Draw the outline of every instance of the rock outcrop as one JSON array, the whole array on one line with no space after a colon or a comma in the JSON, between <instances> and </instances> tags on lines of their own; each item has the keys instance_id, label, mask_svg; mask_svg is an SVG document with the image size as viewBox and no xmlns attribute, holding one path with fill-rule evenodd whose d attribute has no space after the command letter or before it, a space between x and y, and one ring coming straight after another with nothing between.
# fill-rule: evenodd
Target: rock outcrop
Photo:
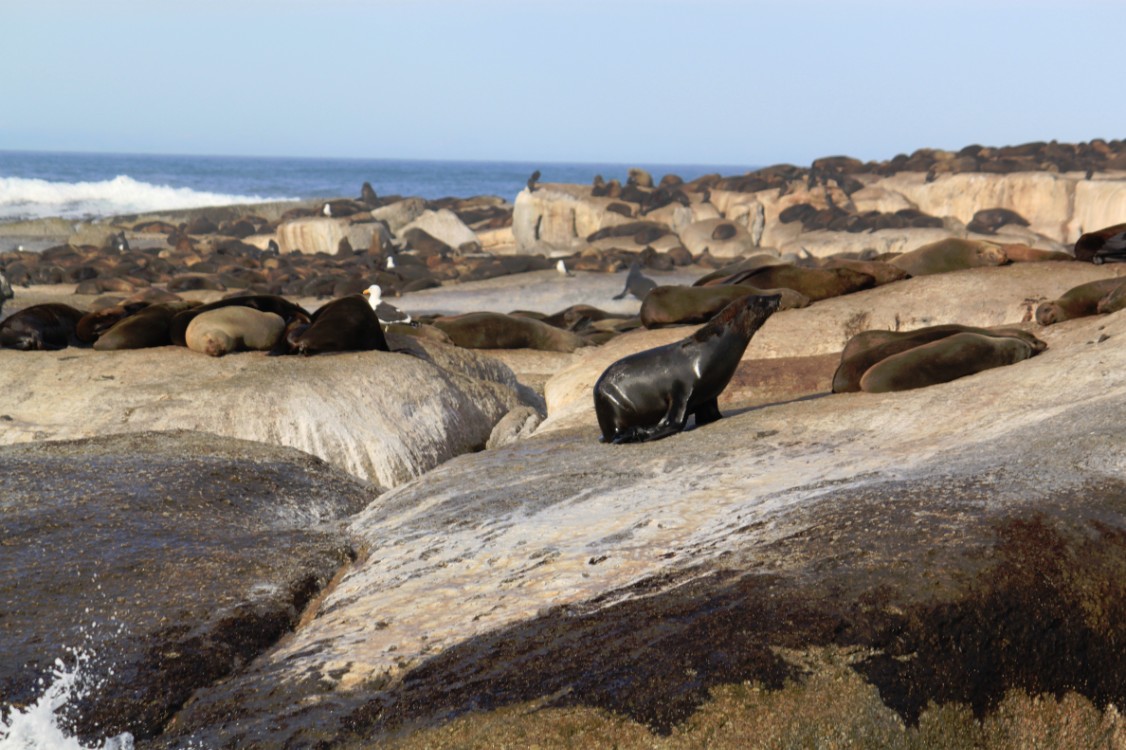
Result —
<instances>
[{"instance_id":1,"label":"rock outcrop","mask_svg":"<svg viewBox=\"0 0 1126 750\"><path fill-rule=\"evenodd\" d=\"M519 385L510 370L496 360L448 345L389 335L390 345L401 353L360 352L308 357L270 357L256 351L212 359L177 346L110 353L79 349L28 353L0 349L0 388L13 397L4 403L0 444L69 439L139 431L183 429L295 448L319 457L350 474L387 487L398 485L461 453L484 448L495 424L511 409L528 402L537 406L537 397Z\"/></svg>"}]
</instances>

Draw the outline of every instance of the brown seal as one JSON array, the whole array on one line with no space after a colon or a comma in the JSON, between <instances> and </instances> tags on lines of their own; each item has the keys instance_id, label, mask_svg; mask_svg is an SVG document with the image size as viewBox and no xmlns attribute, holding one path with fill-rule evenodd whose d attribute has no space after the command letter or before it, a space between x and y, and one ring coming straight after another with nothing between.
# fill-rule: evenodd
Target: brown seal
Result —
<instances>
[{"instance_id":1,"label":"brown seal","mask_svg":"<svg viewBox=\"0 0 1126 750\"><path fill-rule=\"evenodd\" d=\"M894 258L890 262L913 276L929 275L973 268L998 266L1007 263L1008 259L999 245L991 242L956 238L948 238L924 245Z\"/></svg>"},{"instance_id":2,"label":"brown seal","mask_svg":"<svg viewBox=\"0 0 1126 750\"><path fill-rule=\"evenodd\" d=\"M329 352L354 351L390 351L377 315L365 297L358 293L330 301L315 311L307 325L295 318L287 327L284 338L279 340L275 354L286 348L291 353L307 355Z\"/></svg>"},{"instance_id":3,"label":"brown seal","mask_svg":"<svg viewBox=\"0 0 1126 750\"><path fill-rule=\"evenodd\" d=\"M61 303L47 303L28 307L17 311L0 322L0 348L10 348L22 350L56 350L83 343L76 335L76 325L85 313L75 308Z\"/></svg>"},{"instance_id":4,"label":"brown seal","mask_svg":"<svg viewBox=\"0 0 1126 750\"><path fill-rule=\"evenodd\" d=\"M673 285L655 287L646 297L641 306L639 315L642 325L649 329L673 325L697 324L705 322L733 301L748 294L779 295L781 300L779 309L803 308L809 304L809 298L789 288L763 289L747 284L696 287Z\"/></svg>"},{"instance_id":5,"label":"brown seal","mask_svg":"<svg viewBox=\"0 0 1126 750\"><path fill-rule=\"evenodd\" d=\"M869 369L859 381L862 391L873 393L908 390L947 382L988 369L1010 365L1029 358L1038 352L1024 339L1007 336L993 336L962 332L912 348L884 359Z\"/></svg>"},{"instance_id":6,"label":"brown seal","mask_svg":"<svg viewBox=\"0 0 1126 750\"><path fill-rule=\"evenodd\" d=\"M134 314L124 317L99 336L92 346L100 351L145 348L171 345L170 331L172 319L177 313L197 305L197 302L181 301L148 305Z\"/></svg>"},{"instance_id":7,"label":"brown seal","mask_svg":"<svg viewBox=\"0 0 1126 750\"><path fill-rule=\"evenodd\" d=\"M600 376L594 387L594 406L604 442L623 443L656 440L684 430L691 415L698 426L714 422L722 417L718 407L718 397L729 383L752 336L778 308L781 296L745 295L729 304L707 324L684 340L630 355L611 364Z\"/></svg>"},{"instance_id":8,"label":"brown seal","mask_svg":"<svg viewBox=\"0 0 1126 750\"><path fill-rule=\"evenodd\" d=\"M961 333L972 333L985 336L1017 338L1023 341L1038 352L1046 349L1046 344L1031 334L1018 328L1002 327L989 329L972 327L955 324L947 324L900 332L878 330L864 331L852 337L847 343L841 355L841 362L834 374L832 381L832 393L856 392L861 390L861 381L866 372L881 361L914 348Z\"/></svg>"},{"instance_id":9,"label":"brown seal","mask_svg":"<svg viewBox=\"0 0 1126 750\"><path fill-rule=\"evenodd\" d=\"M456 316L440 317L433 321L433 325L447 334L453 343L464 348L485 349L519 349L524 348L548 351L571 352L580 347L587 346L588 342L580 336L531 318L488 312L475 312Z\"/></svg>"},{"instance_id":10,"label":"brown seal","mask_svg":"<svg viewBox=\"0 0 1126 750\"><path fill-rule=\"evenodd\" d=\"M257 350L266 351L273 348L282 334L286 324L280 315L243 306L228 306L207 311L194 317L185 331L185 341L188 349L214 356L222 356L228 353L243 350Z\"/></svg>"},{"instance_id":11,"label":"brown seal","mask_svg":"<svg viewBox=\"0 0 1126 750\"><path fill-rule=\"evenodd\" d=\"M1058 299L1042 303L1037 308L1035 314L1036 320L1040 325L1047 326L1067 320L1097 314L1099 310L1099 303L1111 293L1126 283L1126 277L1115 277L1084 283L1072 288Z\"/></svg>"},{"instance_id":12,"label":"brown seal","mask_svg":"<svg viewBox=\"0 0 1126 750\"><path fill-rule=\"evenodd\" d=\"M1074 255L1077 260L1086 261L1098 264L1108 261L1116 261L1120 262L1126 260L1126 224L1118 224L1081 235L1074 246Z\"/></svg>"}]
</instances>

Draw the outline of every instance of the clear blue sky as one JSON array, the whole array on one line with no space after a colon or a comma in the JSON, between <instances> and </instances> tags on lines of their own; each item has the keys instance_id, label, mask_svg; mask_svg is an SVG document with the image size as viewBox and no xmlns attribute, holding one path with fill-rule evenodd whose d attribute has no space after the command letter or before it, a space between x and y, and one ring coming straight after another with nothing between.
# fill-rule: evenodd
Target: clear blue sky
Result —
<instances>
[{"instance_id":1,"label":"clear blue sky","mask_svg":"<svg viewBox=\"0 0 1126 750\"><path fill-rule=\"evenodd\" d=\"M1120 41L1126 25L1126 3L1119 0L850 1L612 0L4 0L0 18L0 149L391 158L730 164L808 163L819 155L846 154L863 159L885 159L917 148L1126 137L1126 97Z\"/></svg>"}]
</instances>

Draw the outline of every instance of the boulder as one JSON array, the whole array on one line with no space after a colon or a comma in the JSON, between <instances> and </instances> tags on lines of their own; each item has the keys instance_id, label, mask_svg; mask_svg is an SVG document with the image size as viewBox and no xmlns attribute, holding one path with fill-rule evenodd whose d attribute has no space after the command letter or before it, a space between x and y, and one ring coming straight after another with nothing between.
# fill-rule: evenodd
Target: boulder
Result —
<instances>
[{"instance_id":1,"label":"boulder","mask_svg":"<svg viewBox=\"0 0 1126 750\"><path fill-rule=\"evenodd\" d=\"M1126 368L1126 314L1067 322L1045 332L1049 349L1034 359L933 387L893 394L843 394L764 405L650 445L600 445L594 422L451 461L419 481L383 495L354 518L349 530L372 546L372 556L349 570L306 627L234 679L203 692L178 716L166 739L212 747L376 744L392 734L435 725L454 747L465 725L449 719L474 712L475 722L500 721L508 708L525 717L529 728L567 707L580 733L598 711L624 715L658 733L693 736L718 688L742 689L746 702L784 700L804 717L829 694L878 709L899 743L910 727L973 727L1013 696L1063 695L1067 690L1099 707L1126 700L1121 646L1126 608L1126 484L1122 479L1126 382L1105 375ZM752 715L713 722L759 727ZM832 673L831 691L813 690Z\"/></svg>"},{"instance_id":2,"label":"boulder","mask_svg":"<svg viewBox=\"0 0 1126 750\"><path fill-rule=\"evenodd\" d=\"M67 714L79 736L99 738L128 731L139 741L156 735L195 690L233 673L294 629L304 608L357 553L338 523L377 497L377 489L296 450L195 432L148 432L0 447L0 538L0 566L20 573L0 579L1 612L0 691L4 708L36 700L58 659L79 676L79 688L65 694Z\"/></svg>"},{"instance_id":3,"label":"boulder","mask_svg":"<svg viewBox=\"0 0 1126 750\"><path fill-rule=\"evenodd\" d=\"M756 247L754 239L746 225L729 219L717 218L695 222L679 232L679 236L682 244L695 256L707 251L714 257L730 258L753 253Z\"/></svg>"},{"instance_id":4,"label":"boulder","mask_svg":"<svg viewBox=\"0 0 1126 750\"><path fill-rule=\"evenodd\" d=\"M585 238L602 228L635 220L609 209L617 200L604 197L590 197L590 187L579 185L544 184L533 191L523 190L515 197L512 230L519 252L571 253L585 244Z\"/></svg>"},{"instance_id":5,"label":"boulder","mask_svg":"<svg viewBox=\"0 0 1126 750\"><path fill-rule=\"evenodd\" d=\"M413 228L420 229L432 237L455 249L470 248L480 249L481 245L476 234L470 229L451 211L447 209L441 209L437 211L426 211L396 231L397 236L402 237Z\"/></svg>"},{"instance_id":6,"label":"boulder","mask_svg":"<svg viewBox=\"0 0 1126 750\"><path fill-rule=\"evenodd\" d=\"M152 430L190 429L218 435L292 447L317 456L352 475L389 487L402 483L463 452L483 448L496 422L522 402L522 390L510 370L496 360L441 343L388 335L390 346L400 352L352 352L309 357L272 357L256 352L233 354L215 360L179 347L107 352L71 348L57 352L30 353L0 350L0 388L20 396L4 405L0 444L67 439Z\"/></svg>"},{"instance_id":7,"label":"boulder","mask_svg":"<svg viewBox=\"0 0 1126 750\"><path fill-rule=\"evenodd\" d=\"M372 243L373 236L381 228L379 224L369 221L354 221L348 218L310 217L296 219L282 223L277 227L276 238L280 252L284 254L296 252L311 254L320 252L332 254L336 253L342 240L347 240L352 248L368 248Z\"/></svg>"}]
</instances>

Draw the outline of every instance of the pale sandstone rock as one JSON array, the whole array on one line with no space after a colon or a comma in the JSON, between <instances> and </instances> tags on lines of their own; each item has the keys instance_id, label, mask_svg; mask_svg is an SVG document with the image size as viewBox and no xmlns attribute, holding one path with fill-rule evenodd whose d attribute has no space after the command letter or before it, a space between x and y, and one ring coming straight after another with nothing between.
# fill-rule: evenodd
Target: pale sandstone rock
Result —
<instances>
[{"instance_id":1,"label":"pale sandstone rock","mask_svg":"<svg viewBox=\"0 0 1126 750\"><path fill-rule=\"evenodd\" d=\"M401 229L420 216L426 211L425 200L413 196L376 209L371 212L372 218L376 220L386 222L391 232L398 235Z\"/></svg>"},{"instance_id":2,"label":"pale sandstone rock","mask_svg":"<svg viewBox=\"0 0 1126 750\"><path fill-rule=\"evenodd\" d=\"M1038 303L1057 298L1068 289L1094 279L1126 274L1126 270L1075 262L1044 262L968 270L909 279L815 303L806 308L782 311L772 315L752 339L743 357L743 363L766 359L823 355L841 351L850 337L865 329L906 330L948 323L982 327L1029 322ZM543 389L549 417L538 429L542 432L595 423L592 394L594 383L608 365L626 355L676 341L688 336L696 326L625 333L602 346L577 353L573 364L548 380Z\"/></svg>"},{"instance_id":3,"label":"pale sandstone rock","mask_svg":"<svg viewBox=\"0 0 1126 750\"><path fill-rule=\"evenodd\" d=\"M283 254L298 252L309 254L320 252L335 254L342 239L347 239L353 249L365 249L370 247L374 233L383 228L375 222L354 221L350 218L310 217L289 221L279 225L276 234L279 250Z\"/></svg>"},{"instance_id":4,"label":"pale sandstone rock","mask_svg":"<svg viewBox=\"0 0 1126 750\"><path fill-rule=\"evenodd\" d=\"M416 483L382 496L354 519L351 529L377 551L355 567L326 598L316 619L252 668L270 682L316 675L326 693L390 684L407 669L461 643L567 604L587 603L592 610L632 600L684 583L673 574L745 566L777 575L807 571L808 554L783 554L821 517L814 507L836 489L922 476L937 482L956 473L974 477L1019 460L1028 470L1047 463L1060 468L1050 477L1061 482L1080 470L1113 474L1126 465L1122 444L1097 436L1101 449L1060 438L1069 416L1113 410L1126 399L1126 382L1107 376L1126 367L1126 347L1091 343L1099 334L1126 339L1126 314L1076 321L1044 333L1050 349L1031 360L938 386L895 394L847 394L793 401L730 416L715 424L644 446L599 446L593 425L452 461ZM1018 501L1000 492L989 501L994 507ZM1045 399L1045 384L1068 381Z\"/></svg>"},{"instance_id":5,"label":"pale sandstone rock","mask_svg":"<svg viewBox=\"0 0 1126 750\"><path fill-rule=\"evenodd\" d=\"M113 353L71 348L57 352L22 352L0 349L0 389L16 397L5 403L0 444L87 437L104 434L185 429L296 448L319 457L357 477L391 487L415 477L458 454L483 447L497 421L523 402L522 390L509 369L498 361L447 345L389 336L390 345L416 353L358 352L308 357L269 357L256 351L213 359L176 346Z\"/></svg>"},{"instance_id":6,"label":"pale sandstone rock","mask_svg":"<svg viewBox=\"0 0 1126 750\"><path fill-rule=\"evenodd\" d=\"M550 252L567 253L577 250L585 244L586 237L603 228L636 220L606 209L609 205L618 201L608 198L590 196L590 187L582 185L543 184L534 191L522 190L515 198L512 229L519 253L539 252L546 247Z\"/></svg>"},{"instance_id":7,"label":"pale sandstone rock","mask_svg":"<svg viewBox=\"0 0 1126 750\"><path fill-rule=\"evenodd\" d=\"M1114 180L1078 180L1075 189L1074 212L1067 224L1066 236L1062 239L1073 246L1081 234L1126 222L1126 179Z\"/></svg>"},{"instance_id":8,"label":"pale sandstone rock","mask_svg":"<svg viewBox=\"0 0 1126 750\"><path fill-rule=\"evenodd\" d=\"M396 232L397 236L402 236L409 230L413 228L421 229L431 236L456 249L469 245L480 245L477 235L470 229L451 211L447 209L441 209L437 211L426 211L409 223L405 225Z\"/></svg>"},{"instance_id":9,"label":"pale sandstone rock","mask_svg":"<svg viewBox=\"0 0 1126 750\"><path fill-rule=\"evenodd\" d=\"M708 250L712 256L722 258L732 258L755 252L756 246L754 240L746 225L727 219L716 218L697 222L687 227L679 233L681 243L696 256ZM732 237L718 240L713 234L727 226L735 230Z\"/></svg>"}]
</instances>

